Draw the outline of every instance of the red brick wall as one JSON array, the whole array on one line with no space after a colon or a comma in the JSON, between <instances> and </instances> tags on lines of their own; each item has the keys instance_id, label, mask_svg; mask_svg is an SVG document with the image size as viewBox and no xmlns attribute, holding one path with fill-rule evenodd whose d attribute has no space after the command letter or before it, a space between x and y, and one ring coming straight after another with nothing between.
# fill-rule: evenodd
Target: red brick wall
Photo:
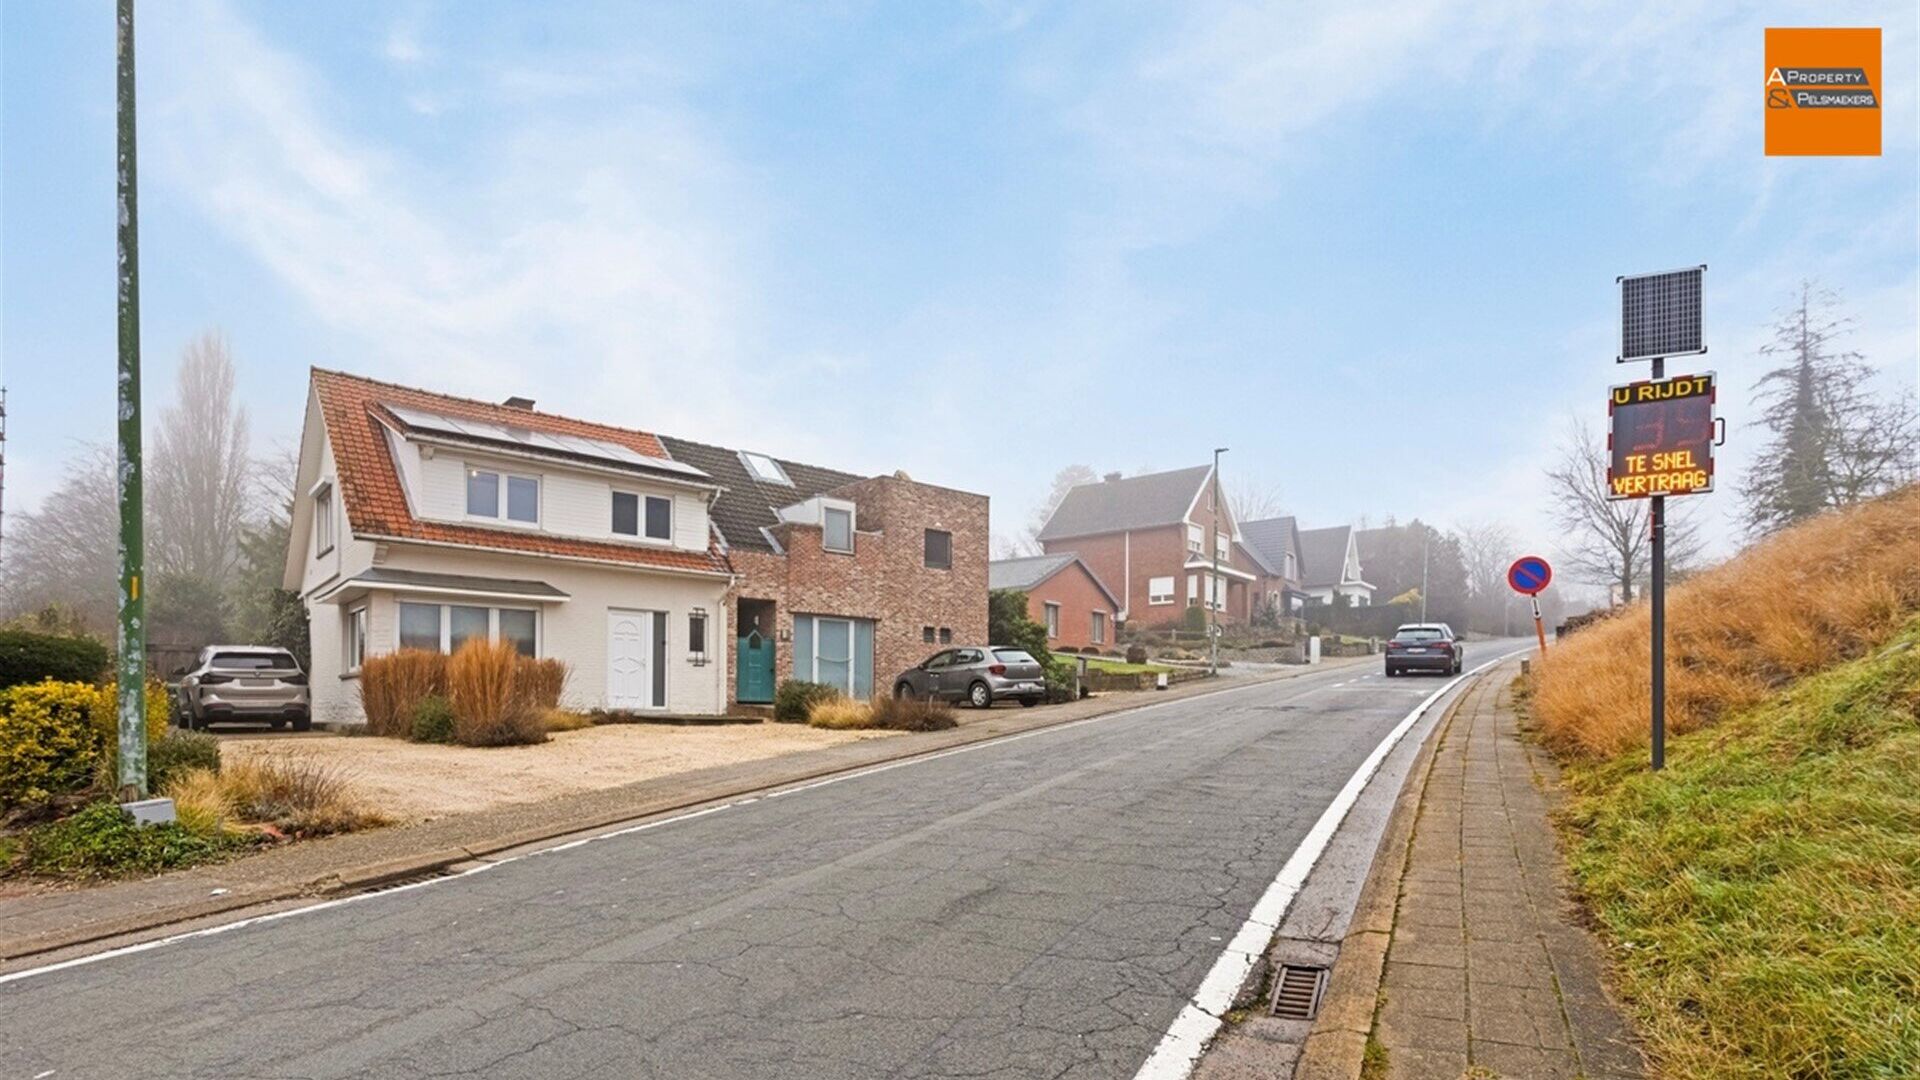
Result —
<instances>
[{"instance_id":1,"label":"red brick wall","mask_svg":"<svg viewBox=\"0 0 1920 1080\"><path fill-rule=\"evenodd\" d=\"M1051 648L1069 647L1078 650L1096 647L1104 651L1115 648L1117 610L1085 568L1074 563L1028 591L1030 619L1045 625L1045 604L1054 603L1060 606L1059 635L1048 640ZM1092 615L1096 610L1106 614L1104 641L1096 643L1091 638Z\"/></svg>"},{"instance_id":2,"label":"red brick wall","mask_svg":"<svg viewBox=\"0 0 1920 1080\"><path fill-rule=\"evenodd\" d=\"M876 692L887 689L894 674L923 660L934 649L922 641L922 627L950 628L954 641L984 642L987 631L988 498L984 496L890 477L878 477L839 488L833 495L855 502L856 535L852 555L823 550L820 527L789 524L774 530L786 554L735 550L729 557L740 579L729 599L768 599L776 603L775 626L761 628L776 637L776 680L792 678L791 638L794 614L823 614L875 620L874 675ZM952 533L952 568L942 570L923 565L926 529L940 529ZM729 693L737 687L734 650L729 650Z\"/></svg>"}]
</instances>

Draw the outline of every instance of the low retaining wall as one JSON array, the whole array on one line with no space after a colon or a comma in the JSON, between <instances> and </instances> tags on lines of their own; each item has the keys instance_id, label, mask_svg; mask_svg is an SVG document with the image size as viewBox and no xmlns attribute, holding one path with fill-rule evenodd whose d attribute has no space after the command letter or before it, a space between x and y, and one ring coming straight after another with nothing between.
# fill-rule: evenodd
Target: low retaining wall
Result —
<instances>
[{"instance_id":1,"label":"low retaining wall","mask_svg":"<svg viewBox=\"0 0 1920 1080\"><path fill-rule=\"evenodd\" d=\"M1150 690L1156 686L1157 676L1153 673L1119 674L1096 670L1089 670L1087 678L1087 687L1094 692L1139 691ZM1177 670L1166 674L1170 686L1210 677L1206 670Z\"/></svg>"}]
</instances>

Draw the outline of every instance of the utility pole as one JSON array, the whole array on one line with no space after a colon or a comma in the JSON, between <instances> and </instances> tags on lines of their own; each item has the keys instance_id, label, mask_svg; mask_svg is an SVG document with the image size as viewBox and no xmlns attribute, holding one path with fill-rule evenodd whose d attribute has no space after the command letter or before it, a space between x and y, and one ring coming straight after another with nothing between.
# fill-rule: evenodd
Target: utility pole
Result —
<instances>
[{"instance_id":1,"label":"utility pole","mask_svg":"<svg viewBox=\"0 0 1920 1080\"><path fill-rule=\"evenodd\" d=\"M0 554L3 554L4 527L5 453L6 427L6 388L0 385Z\"/></svg>"},{"instance_id":2,"label":"utility pole","mask_svg":"<svg viewBox=\"0 0 1920 1080\"><path fill-rule=\"evenodd\" d=\"M1650 762L1653 772L1664 769L1666 732L1665 593L1665 495L1654 495L1651 500L1649 520L1651 535L1651 572L1650 595L1651 621L1651 734ZM1665 357L1654 357L1651 362L1651 378L1656 381L1664 378Z\"/></svg>"},{"instance_id":3,"label":"utility pole","mask_svg":"<svg viewBox=\"0 0 1920 1080\"><path fill-rule=\"evenodd\" d=\"M144 557L141 399L140 384L134 22L133 0L117 0L116 48L117 76L118 466L116 476L120 521L119 555L118 698L118 779L121 802L143 800L147 794L147 754L144 709L145 653L144 601L142 583Z\"/></svg>"},{"instance_id":4,"label":"utility pole","mask_svg":"<svg viewBox=\"0 0 1920 1080\"><path fill-rule=\"evenodd\" d=\"M1428 569L1429 559L1430 530L1423 526L1422 538L1423 542L1422 581L1420 593L1421 607L1420 621L1424 624L1427 620Z\"/></svg>"},{"instance_id":5,"label":"utility pole","mask_svg":"<svg viewBox=\"0 0 1920 1080\"><path fill-rule=\"evenodd\" d=\"M1213 513L1212 526L1212 571L1207 594L1209 618L1209 661L1210 673L1217 676L1219 644L1218 612L1224 601L1221 594L1219 569L1220 535L1220 522L1224 509L1220 491L1219 476L1220 457L1228 448L1214 448L1211 480Z\"/></svg>"}]
</instances>

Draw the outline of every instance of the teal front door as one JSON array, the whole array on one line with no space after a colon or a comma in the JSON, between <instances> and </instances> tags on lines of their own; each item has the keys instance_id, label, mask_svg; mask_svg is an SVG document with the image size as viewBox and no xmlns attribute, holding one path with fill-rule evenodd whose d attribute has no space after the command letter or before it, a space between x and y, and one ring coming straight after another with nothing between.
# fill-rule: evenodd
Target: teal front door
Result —
<instances>
[{"instance_id":1,"label":"teal front door","mask_svg":"<svg viewBox=\"0 0 1920 1080\"><path fill-rule=\"evenodd\" d=\"M774 643L755 630L737 640L737 662L736 699L744 704L765 704L774 701L775 683Z\"/></svg>"}]
</instances>

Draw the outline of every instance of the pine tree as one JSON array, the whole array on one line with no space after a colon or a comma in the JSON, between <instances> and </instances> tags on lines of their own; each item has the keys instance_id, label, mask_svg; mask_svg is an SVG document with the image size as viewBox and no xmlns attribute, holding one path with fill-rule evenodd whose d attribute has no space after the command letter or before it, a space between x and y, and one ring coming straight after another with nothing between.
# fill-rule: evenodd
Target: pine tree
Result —
<instances>
[{"instance_id":1,"label":"pine tree","mask_svg":"<svg viewBox=\"0 0 1920 1080\"><path fill-rule=\"evenodd\" d=\"M1869 385L1873 371L1859 352L1842 348L1841 342L1853 329L1853 319L1839 312L1837 296L1803 281L1795 304L1781 314L1761 355L1782 361L1756 381L1753 400L1763 409L1755 424L1773 433L1745 485L1748 525L1754 534L1764 534L1829 509L1881 494L1913 478L1920 446L1920 422L1910 393L1891 399L1876 398Z\"/></svg>"}]
</instances>

